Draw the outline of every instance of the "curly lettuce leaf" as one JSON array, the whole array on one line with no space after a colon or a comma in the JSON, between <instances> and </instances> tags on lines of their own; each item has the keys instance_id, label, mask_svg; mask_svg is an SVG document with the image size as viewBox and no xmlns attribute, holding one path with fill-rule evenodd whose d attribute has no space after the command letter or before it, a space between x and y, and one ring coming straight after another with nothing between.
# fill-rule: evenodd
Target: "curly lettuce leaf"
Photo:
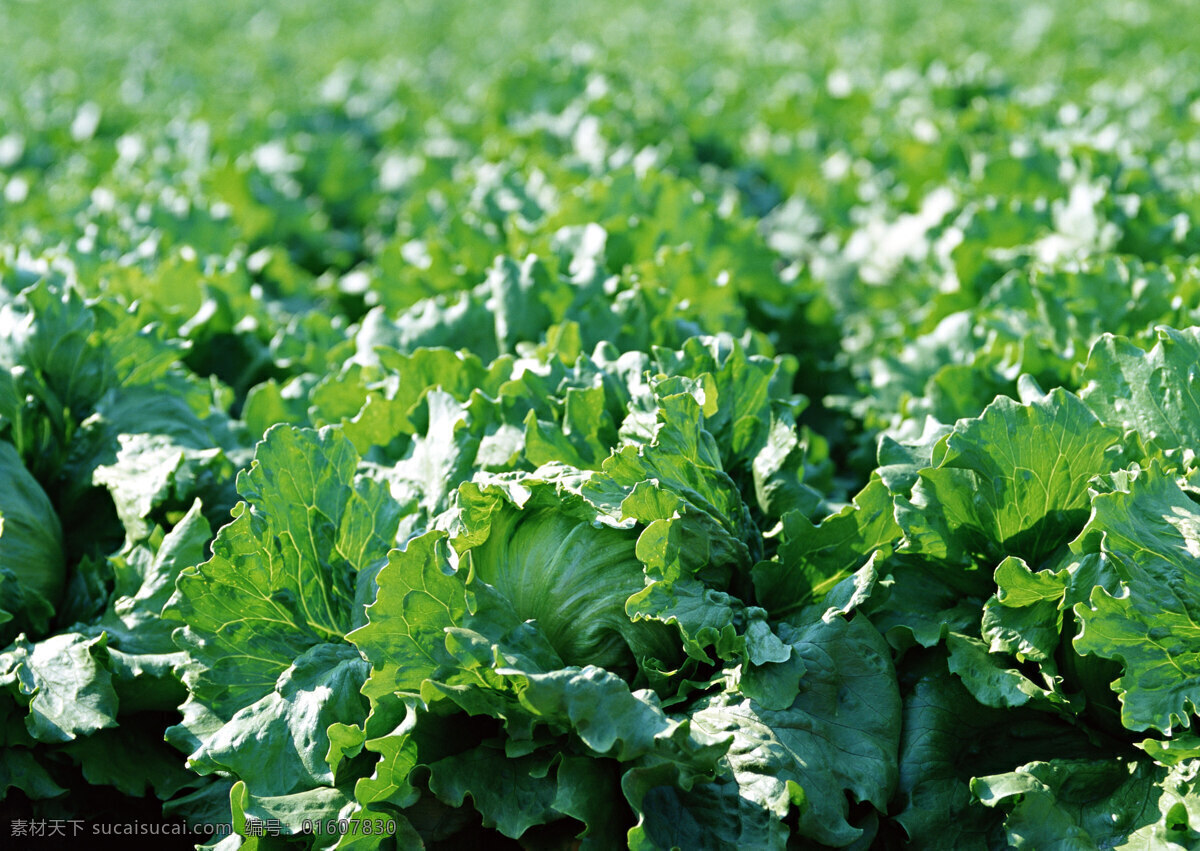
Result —
<instances>
[{"instance_id":1,"label":"curly lettuce leaf","mask_svg":"<svg viewBox=\"0 0 1200 851\"><path fill-rule=\"evenodd\" d=\"M1005 811L1004 829L1010 848L1089 848L1170 849L1174 851L1195 847L1200 838L1200 794L1192 765L1166 769L1146 760L1115 759L1099 760L1059 760L1031 762L1007 774L976 777L971 783L972 792L986 805Z\"/></svg>"},{"instance_id":2,"label":"curly lettuce leaf","mask_svg":"<svg viewBox=\"0 0 1200 851\"><path fill-rule=\"evenodd\" d=\"M218 533L209 562L183 570L163 615L184 624L174 636L197 666L188 672L191 695L224 719L273 690L279 677L305 651L319 644L344 642L346 634L365 619L363 594L370 591L371 574L393 544L400 511L377 482L356 477L358 457L343 435L330 429L317 432L278 426L258 447L252 467L237 477L243 499L232 521Z\"/></svg>"},{"instance_id":3,"label":"curly lettuce leaf","mask_svg":"<svg viewBox=\"0 0 1200 851\"><path fill-rule=\"evenodd\" d=\"M1158 327L1156 344L1147 352L1126 338L1105 333L1092 347L1083 376L1082 400L1107 424L1136 432L1152 452L1160 452L1175 464L1182 460L1181 455L1195 453L1200 441L1200 401L1194 392L1200 360L1200 328L1176 329Z\"/></svg>"},{"instance_id":4,"label":"curly lettuce leaf","mask_svg":"<svg viewBox=\"0 0 1200 851\"><path fill-rule=\"evenodd\" d=\"M1024 405L1000 396L976 419L962 421L934 448L933 466L921 471L910 500L898 495L896 519L907 537L899 549L953 564L996 563L1006 555L1018 555L1034 566L1070 540L1086 519L1089 479L1119 468L1118 432L1102 424L1077 397L1059 388Z\"/></svg>"},{"instance_id":5,"label":"curly lettuce leaf","mask_svg":"<svg viewBox=\"0 0 1200 851\"><path fill-rule=\"evenodd\" d=\"M1200 548L1200 508L1170 475L1155 467L1127 480L1128 489L1097 495L1093 502L1091 518L1074 546L1082 553L1100 553L1120 579L1119 594L1097 584L1086 601L1073 606L1082 628L1074 641L1075 651L1121 662L1125 671L1113 685L1121 700L1121 722L1132 731L1155 729L1167 733L1189 725L1200 703L1200 590L1195 564Z\"/></svg>"},{"instance_id":6,"label":"curly lettuce leaf","mask_svg":"<svg viewBox=\"0 0 1200 851\"><path fill-rule=\"evenodd\" d=\"M769 709L734 692L703 700L692 715L693 723L713 734L734 736L726 761L743 798L770 812L775 819L785 820L795 804L804 803L798 815L798 835L829 845L848 845L863 835L863 830L849 823L848 795L884 813L897 781L896 767L900 733L900 700L887 644L867 619L833 617L801 628L781 630L781 637L790 644L805 673L796 681L794 701L780 709Z\"/></svg>"}]
</instances>

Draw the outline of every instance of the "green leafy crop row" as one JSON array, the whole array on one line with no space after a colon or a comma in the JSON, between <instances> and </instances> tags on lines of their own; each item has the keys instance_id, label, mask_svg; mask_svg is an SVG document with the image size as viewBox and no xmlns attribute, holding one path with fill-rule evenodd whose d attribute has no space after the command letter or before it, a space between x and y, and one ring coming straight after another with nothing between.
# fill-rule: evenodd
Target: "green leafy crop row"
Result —
<instances>
[{"instance_id":1,"label":"green leafy crop row","mask_svg":"<svg viewBox=\"0 0 1200 851\"><path fill-rule=\"evenodd\" d=\"M0 829L20 845L50 822L185 824L181 847L280 849L1196 848L1200 839L1200 200L1200 78L1187 3L988 4L967 15L948 3L650 5L378 3L164 6L106 0L51 15L29 2L0 7L0 206Z\"/></svg>"}]
</instances>

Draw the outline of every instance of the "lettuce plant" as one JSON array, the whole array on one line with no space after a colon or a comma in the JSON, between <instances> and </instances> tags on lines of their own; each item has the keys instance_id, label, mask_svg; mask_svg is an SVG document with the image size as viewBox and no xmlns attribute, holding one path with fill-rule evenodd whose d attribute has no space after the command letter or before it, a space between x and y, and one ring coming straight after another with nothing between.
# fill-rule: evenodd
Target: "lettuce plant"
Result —
<instances>
[{"instance_id":1,"label":"lettuce plant","mask_svg":"<svg viewBox=\"0 0 1200 851\"><path fill-rule=\"evenodd\" d=\"M0 495L0 584L5 588L0 609L0 635L14 635L13 628L20 628L38 633L44 632L65 591L66 573L61 524L58 516L41 486L26 469L19 455L10 443L0 442L0 477L6 483Z\"/></svg>"},{"instance_id":2,"label":"lettuce plant","mask_svg":"<svg viewBox=\"0 0 1200 851\"><path fill-rule=\"evenodd\" d=\"M7 4L0 38L0 237L0 804L16 847L61 824L163 823L212 851L452 849L1200 848L1200 313L1197 20L1185 3L1038 4L1013 30L1011 3L963 10L942 0L820 4L658 4L477 4L465 18L434 2L358 3L340 19L319 2L164 4L151 17L126 0L97 0L49 17L38 4ZM684 40L661 37L661 20L700 20Z\"/></svg>"}]
</instances>

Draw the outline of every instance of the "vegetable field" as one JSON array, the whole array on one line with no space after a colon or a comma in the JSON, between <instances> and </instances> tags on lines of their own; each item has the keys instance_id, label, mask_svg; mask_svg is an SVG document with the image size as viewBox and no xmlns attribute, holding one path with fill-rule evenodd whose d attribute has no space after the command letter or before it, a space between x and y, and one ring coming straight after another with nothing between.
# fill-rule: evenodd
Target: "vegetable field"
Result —
<instances>
[{"instance_id":1,"label":"vegetable field","mask_svg":"<svg viewBox=\"0 0 1200 851\"><path fill-rule=\"evenodd\" d=\"M1200 847L1200 163L1200 17L1190 2L852 2L467 4L450 0L62 4L0 0L0 830L12 848L393 849L1195 849Z\"/></svg>"}]
</instances>

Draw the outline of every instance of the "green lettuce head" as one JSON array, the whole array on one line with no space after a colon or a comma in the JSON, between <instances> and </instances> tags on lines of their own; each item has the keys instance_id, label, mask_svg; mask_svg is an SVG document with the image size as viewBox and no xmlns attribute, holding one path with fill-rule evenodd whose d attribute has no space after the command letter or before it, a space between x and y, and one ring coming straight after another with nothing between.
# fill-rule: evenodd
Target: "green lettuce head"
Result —
<instances>
[{"instance_id":1,"label":"green lettuce head","mask_svg":"<svg viewBox=\"0 0 1200 851\"><path fill-rule=\"evenodd\" d=\"M524 620L535 619L563 662L572 666L594 665L624 674L647 658L667 663L677 662L682 650L676 628L658 622L632 621L624 608L629 597L645 588L644 569L635 554L635 533L595 525L555 510L542 509L523 511L507 508L494 517L488 539L470 552L475 576L500 591Z\"/></svg>"},{"instance_id":2,"label":"green lettuce head","mask_svg":"<svg viewBox=\"0 0 1200 851\"><path fill-rule=\"evenodd\" d=\"M0 640L6 643L20 631L43 631L64 591L65 565L61 524L49 498L24 466L18 453L11 444L0 440Z\"/></svg>"}]
</instances>

